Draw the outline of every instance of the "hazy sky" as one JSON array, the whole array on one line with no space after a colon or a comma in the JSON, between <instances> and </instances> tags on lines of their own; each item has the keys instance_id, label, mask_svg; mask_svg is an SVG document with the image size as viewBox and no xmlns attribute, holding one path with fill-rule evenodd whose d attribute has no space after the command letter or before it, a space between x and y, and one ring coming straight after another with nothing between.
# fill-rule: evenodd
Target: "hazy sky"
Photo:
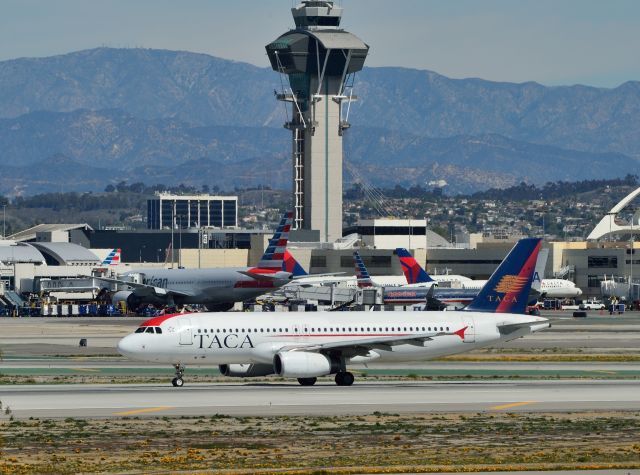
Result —
<instances>
[{"instance_id":1,"label":"hazy sky","mask_svg":"<svg viewBox=\"0 0 640 475\"><path fill-rule=\"evenodd\" d=\"M608 87L616 86L628 80L640 80L640 0L341 0L344 9L343 26L371 45L368 66L400 66L431 70L453 77L479 77L493 80L522 82L532 80L551 85L580 83ZM0 0L0 60L22 57L46 56L99 46L160 48L201 52L264 66L268 65L263 46L294 25L288 9L296 2L285 0Z\"/></svg>"}]
</instances>

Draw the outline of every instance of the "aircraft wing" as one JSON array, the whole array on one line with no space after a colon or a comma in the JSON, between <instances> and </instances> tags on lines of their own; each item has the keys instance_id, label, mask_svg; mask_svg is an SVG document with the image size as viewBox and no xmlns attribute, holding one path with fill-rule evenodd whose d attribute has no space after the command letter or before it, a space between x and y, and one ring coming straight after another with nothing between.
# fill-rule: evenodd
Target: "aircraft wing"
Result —
<instances>
[{"instance_id":1,"label":"aircraft wing","mask_svg":"<svg viewBox=\"0 0 640 475\"><path fill-rule=\"evenodd\" d=\"M186 297L191 297L196 295L190 292L181 291L139 283L123 280L111 278L103 277L95 277L96 279L128 286L143 291L144 294L146 289L147 293L152 293L159 296L163 296L176 295Z\"/></svg>"},{"instance_id":2,"label":"aircraft wing","mask_svg":"<svg viewBox=\"0 0 640 475\"><path fill-rule=\"evenodd\" d=\"M346 272L334 272L332 273L308 274L304 275L295 276L294 275L293 280L306 278L315 277L329 277L340 276L346 274ZM331 280L329 280L325 282L331 282ZM338 280L336 280L336 282L341 282Z\"/></svg>"},{"instance_id":3,"label":"aircraft wing","mask_svg":"<svg viewBox=\"0 0 640 475\"><path fill-rule=\"evenodd\" d=\"M289 280L291 277L291 273L285 272L278 272L271 274L265 274L256 272L242 271L238 271L238 272L251 278L260 281L278 281Z\"/></svg>"},{"instance_id":4,"label":"aircraft wing","mask_svg":"<svg viewBox=\"0 0 640 475\"><path fill-rule=\"evenodd\" d=\"M381 349L379 350L393 351L393 346L408 344L418 346L425 346L425 343L439 337L446 336L457 335L464 339L464 332L467 327L455 332L448 332L426 333L407 335L397 335L382 337L375 337L368 339L351 340L319 344L299 345L289 345L281 348L281 351L307 351L325 353L323 352L339 351L347 356L366 355L370 350Z\"/></svg>"},{"instance_id":5,"label":"aircraft wing","mask_svg":"<svg viewBox=\"0 0 640 475\"><path fill-rule=\"evenodd\" d=\"M501 335L510 335L525 329L533 331L538 331L542 329L551 327L551 323L547 320L545 321L522 323L510 324L498 325L498 329Z\"/></svg>"}]
</instances>

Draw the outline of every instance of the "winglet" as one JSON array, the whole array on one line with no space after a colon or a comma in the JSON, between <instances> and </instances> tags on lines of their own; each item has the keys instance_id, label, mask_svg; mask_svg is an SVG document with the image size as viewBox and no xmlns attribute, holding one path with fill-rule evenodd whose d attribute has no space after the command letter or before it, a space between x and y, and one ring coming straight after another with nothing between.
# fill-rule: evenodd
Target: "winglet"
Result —
<instances>
[{"instance_id":1,"label":"winglet","mask_svg":"<svg viewBox=\"0 0 640 475\"><path fill-rule=\"evenodd\" d=\"M354 259L355 268L358 288L372 287L373 285L370 275L358 251L354 251L353 255Z\"/></svg>"},{"instance_id":2,"label":"winglet","mask_svg":"<svg viewBox=\"0 0 640 475\"><path fill-rule=\"evenodd\" d=\"M476 297L464 310L469 311L505 313L525 313L537 259L541 246L541 239L535 238L527 238L518 241L487 282Z\"/></svg>"},{"instance_id":3,"label":"winglet","mask_svg":"<svg viewBox=\"0 0 640 475\"><path fill-rule=\"evenodd\" d=\"M455 330L454 334L459 336L463 341L465 337L465 331L467 330L468 326L466 326L456 331Z\"/></svg>"},{"instance_id":4,"label":"winglet","mask_svg":"<svg viewBox=\"0 0 640 475\"><path fill-rule=\"evenodd\" d=\"M399 259L406 279L408 284L426 283L434 281L411 254L406 248L397 248L396 253Z\"/></svg>"}]
</instances>

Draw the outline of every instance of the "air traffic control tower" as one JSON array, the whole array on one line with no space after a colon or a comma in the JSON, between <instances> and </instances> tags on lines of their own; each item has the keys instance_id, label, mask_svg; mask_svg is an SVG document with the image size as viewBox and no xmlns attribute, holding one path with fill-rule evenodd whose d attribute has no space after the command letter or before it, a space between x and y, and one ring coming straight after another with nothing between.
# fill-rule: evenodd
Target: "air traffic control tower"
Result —
<instances>
[{"instance_id":1,"label":"air traffic control tower","mask_svg":"<svg viewBox=\"0 0 640 475\"><path fill-rule=\"evenodd\" d=\"M288 77L288 88L283 84L283 90L277 95L277 99L292 103L291 112L285 125L292 133L294 217L294 228L319 230L322 241L334 241L342 236L342 217L343 159L342 134L349 127L348 118L351 101L356 100L352 93L354 75L363 68L369 47L353 34L340 29L342 10L331 1L304 1L291 10L297 28L282 35L265 47L274 70Z\"/></svg>"}]
</instances>

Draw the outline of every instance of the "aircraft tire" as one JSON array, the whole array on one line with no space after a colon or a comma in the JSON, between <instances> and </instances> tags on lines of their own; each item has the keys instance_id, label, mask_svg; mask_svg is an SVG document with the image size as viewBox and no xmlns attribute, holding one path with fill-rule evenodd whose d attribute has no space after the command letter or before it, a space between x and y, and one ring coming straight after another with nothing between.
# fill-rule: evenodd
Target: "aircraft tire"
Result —
<instances>
[{"instance_id":1,"label":"aircraft tire","mask_svg":"<svg viewBox=\"0 0 640 475\"><path fill-rule=\"evenodd\" d=\"M351 386L354 382L355 379L353 374L349 372L338 372L335 377L335 381L338 386Z\"/></svg>"},{"instance_id":2,"label":"aircraft tire","mask_svg":"<svg viewBox=\"0 0 640 475\"><path fill-rule=\"evenodd\" d=\"M184 384L184 382L182 378L177 378L177 377L172 380L172 385L175 387L182 387Z\"/></svg>"},{"instance_id":3,"label":"aircraft tire","mask_svg":"<svg viewBox=\"0 0 640 475\"><path fill-rule=\"evenodd\" d=\"M308 378L297 378L298 381L301 386L311 386L315 384L317 380L317 378L315 377L310 377Z\"/></svg>"}]
</instances>

